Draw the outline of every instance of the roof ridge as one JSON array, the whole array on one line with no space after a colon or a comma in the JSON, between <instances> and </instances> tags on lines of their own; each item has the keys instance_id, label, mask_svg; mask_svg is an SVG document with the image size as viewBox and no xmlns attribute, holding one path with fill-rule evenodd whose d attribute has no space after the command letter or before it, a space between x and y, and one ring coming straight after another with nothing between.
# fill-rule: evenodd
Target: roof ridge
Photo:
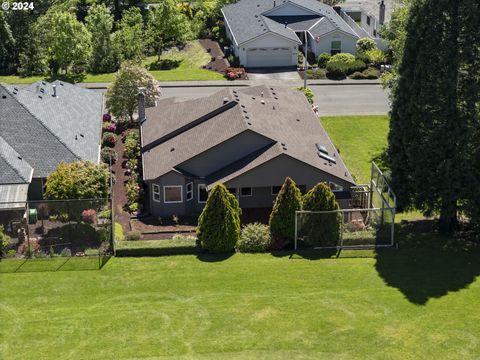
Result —
<instances>
[{"instance_id":1,"label":"roof ridge","mask_svg":"<svg viewBox=\"0 0 480 360\"><path fill-rule=\"evenodd\" d=\"M60 139L58 135L53 132L47 125L34 114L20 101L13 95L17 95L16 94L12 94L8 88L4 87L6 90L15 101L22 107L33 117L56 139L76 158L80 160L82 158L72 150L65 142ZM51 83L46 82L49 84Z\"/></svg>"},{"instance_id":2,"label":"roof ridge","mask_svg":"<svg viewBox=\"0 0 480 360\"><path fill-rule=\"evenodd\" d=\"M26 181L30 181L30 179L26 179L20 172L16 166L10 161L9 161L7 157L2 155L0 152L0 156L10 167L19 177ZM0 137L0 143L3 141L7 146L11 148L11 149L15 154L16 155L21 158L21 161L25 161L25 162L33 171L33 167L25 160L21 156L7 141L6 139L1 136Z\"/></svg>"}]
</instances>

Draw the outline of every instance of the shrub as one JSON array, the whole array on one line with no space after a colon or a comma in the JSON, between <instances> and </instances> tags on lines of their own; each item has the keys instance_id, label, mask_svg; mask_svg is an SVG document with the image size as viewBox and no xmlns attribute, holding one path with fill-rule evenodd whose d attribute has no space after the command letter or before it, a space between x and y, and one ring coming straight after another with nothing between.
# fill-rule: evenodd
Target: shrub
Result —
<instances>
[{"instance_id":1,"label":"shrub","mask_svg":"<svg viewBox=\"0 0 480 360\"><path fill-rule=\"evenodd\" d=\"M331 58L331 55L327 53L323 53L319 55L318 60L318 64L319 68L323 68L322 69L326 68L326 66L328 62Z\"/></svg>"},{"instance_id":2,"label":"shrub","mask_svg":"<svg viewBox=\"0 0 480 360\"><path fill-rule=\"evenodd\" d=\"M141 239L141 233L137 231L133 231L126 234L125 239L127 241L137 241Z\"/></svg>"},{"instance_id":3,"label":"shrub","mask_svg":"<svg viewBox=\"0 0 480 360\"><path fill-rule=\"evenodd\" d=\"M230 67L230 68L225 69L225 75L228 80L233 80L243 78L241 77L245 74L245 70L242 68L234 68Z\"/></svg>"},{"instance_id":4,"label":"shrub","mask_svg":"<svg viewBox=\"0 0 480 360\"><path fill-rule=\"evenodd\" d=\"M223 184L216 184L210 192L207 201L198 221L197 236L200 241L202 248L213 253L220 253L233 251L236 244L239 238L240 232L240 215L241 211L239 207L238 202L235 196L231 194Z\"/></svg>"},{"instance_id":5,"label":"shrub","mask_svg":"<svg viewBox=\"0 0 480 360\"><path fill-rule=\"evenodd\" d=\"M238 56L237 58L234 54L230 54L227 59L231 67L235 67L236 68L240 66L240 62Z\"/></svg>"},{"instance_id":6,"label":"shrub","mask_svg":"<svg viewBox=\"0 0 480 360\"><path fill-rule=\"evenodd\" d=\"M140 145L139 134L138 130L133 130L129 132L128 132L124 139L124 156L128 159L136 159L140 157L141 152Z\"/></svg>"},{"instance_id":7,"label":"shrub","mask_svg":"<svg viewBox=\"0 0 480 360\"><path fill-rule=\"evenodd\" d=\"M309 88L305 88L302 86L298 86L300 87L293 88L300 91L304 93L304 94L307 99L307 101L311 104L313 104L314 100L314 95L313 91Z\"/></svg>"},{"instance_id":8,"label":"shrub","mask_svg":"<svg viewBox=\"0 0 480 360\"><path fill-rule=\"evenodd\" d=\"M299 64L302 68L304 64L304 55L300 50L298 53L298 66Z\"/></svg>"},{"instance_id":9,"label":"shrub","mask_svg":"<svg viewBox=\"0 0 480 360\"><path fill-rule=\"evenodd\" d=\"M338 213L332 213L330 214L324 214L306 215L302 221L301 232L302 236L307 244L311 246L337 246L340 235L340 227L341 215ZM329 211L338 210L339 206L333 193L326 183L319 183L306 194L303 197L303 210L308 211Z\"/></svg>"},{"instance_id":10,"label":"shrub","mask_svg":"<svg viewBox=\"0 0 480 360\"><path fill-rule=\"evenodd\" d=\"M317 69L311 69L307 70L307 77L310 79L325 79L326 77L326 71L323 69L319 68Z\"/></svg>"},{"instance_id":11,"label":"shrub","mask_svg":"<svg viewBox=\"0 0 480 360\"><path fill-rule=\"evenodd\" d=\"M10 237L5 234L3 225L0 225L0 258L3 253L4 253L5 249L9 246L10 242Z\"/></svg>"},{"instance_id":12,"label":"shrub","mask_svg":"<svg viewBox=\"0 0 480 360\"><path fill-rule=\"evenodd\" d=\"M258 252L264 252L271 248L272 244L272 240L269 227L266 225L258 223L255 223L246 225L242 230L241 234L236 246L236 250L240 252L249 252L253 253Z\"/></svg>"},{"instance_id":13,"label":"shrub","mask_svg":"<svg viewBox=\"0 0 480 360\"><path fill-rule=\"evenodd\" d=\"M372 39L367 37L363 38L360 38L357 42L356 47L357 53L364 53L366 52L377 48L376 42Z\"/></svg>"},{"instance_id":14,"label":"shrub","mask_svg":"<svg viewBox=\"0 0 480 360\"><path fill-rule=\"evenodd\" d=\"M291 178L287 177L278 195L277 195L269 221L270 230L277 247L289 242L293 241L295 234L295 211L301 210L302 203L301 200L301 193L299 189Z\"/></svg>"},{"instance_id":15,"label":"shrub","mask_svg":"<svg viewBox=\"0 0 480 360\"><path fill-rule=\"evenodd\" d=\"M356 72L351 75L350 78L355 79L378 79L380 76L380 72L377 70L373 68L369 68L361 72Z\"/></svg>"},{"instance_id":16,"label":"shrub","mask_svg":"<svg viewBox=\"0 0 480 360\"><path fill-rule=\"evenodd\" d=\"M135 202L130 204L129 203L128 208L130 213L134 213L140 210L141 210L141 205L137 202Z\"/></svg>"},{"instance_id":17,"label":"shrub","mask_svg":"<svg viewBox=\"0 0 480 360\"><path fill-rule=\"evenodd\" d=\"M98 217L102 219L111 219L111 211L110 209L107 209L103 210L98 213Z\"/></svg>"},{"instance_id":18,"label":"shrub","mask_svg":"<svg viewBox=\"0 0 480 360\"><path fill-rule=\"evenodd\" d=\"M106 122L110 122L111 120L111 115L107 113L108 114L103 114L103 121Z\"/></svg>"},{"instance_id":19,"label":"shrub","mask_svg":"<svg viewBox=\"0 0 480 360\"><path fill-rule=\"evenodd\" d=\"M112 122L105 122L102 126L103 130L106 132L115 133L116 129L116 124Z\"/></svg>"},{"instance_id":20,"label":"shrub","mask_svg":"<svg viewBox=\"0 0 480 360\"><path fill-rule=\"evenodd\" d=\"M112 133L107 133L104 133L102 139L102 145L104 146L113 148L115 145L115 141L116 143L115 135Z\"/></svg>"},{"instance_id":21,"label":"shrub","mask_svg":"<svg viewBox=\"0 0 480 360\"><path fill-rule=\"evenodd\" d=\"M71 250L69 248L65 248L60 252L60 256L63 257L71 257L72 255Z\"/></svg>"},{"instance_id":22,"label":"shrub","mask_svg":"<svg viewBox=\"0 0 480 360\"><path fill-rule=\"evenodd\" d=\"M354 56L350 54L344 53L340 53L335 55L328 61L327 66L327 71L331 74L335 76L343 76L351 74L357 71L362 71L366 68L366 64L360 60L356 60Z\"/></svg>"},{"instance_id":23,"label":"shrub","mask_svg":"<svg viewBox=\"0 0 480 360\"><path fill-rule=\"evenodd\" d=\"M368 62L377 66L382 65L385 61L385 54L382 50L378 49L372 49L374 50L370 50L365 53Z\"/></svg>"},{"instance_id":24,"label":"shrub","mask_svg":"<svg viewBox=\"0 0 480 360\"><path fill-rule=\"evenodd\" d=\"M118 159L118 156L116 152L113 148L102 148L101 153L101 157L103 162L107 164L111 163L110 162L110 157L113 165Z\"/></svg>"},{"instance_id":25,"label":"shrub","mask_svg":"<svg viewBox=\"0 0 480 360\"><path fill-rule=\"evenodd\" d=\"M86 223L90 224L94 224L96 220L96 211L93 209L86 209L88 210L84 210L81 215L81 220Z\"/></svg>"}]
</instances>

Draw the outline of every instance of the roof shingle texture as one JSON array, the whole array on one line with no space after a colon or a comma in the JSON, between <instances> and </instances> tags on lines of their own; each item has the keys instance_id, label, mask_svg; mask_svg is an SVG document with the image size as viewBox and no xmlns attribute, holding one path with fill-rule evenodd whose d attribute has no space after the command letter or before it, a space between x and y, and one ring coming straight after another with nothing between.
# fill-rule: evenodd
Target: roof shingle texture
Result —
<instances>
[{"instance_id":1,"label":"roof shingle texture","mask_svg":"<svg viewBox=\"0 0 480 360\"><path fill-rule=\"evenodd\" d=\"M323 20L312 22L308 15L304 17L304 22L300 21L300 17L295 17L295 22L290 26L285 27L285 16L277 17L273 15L269 15L269 11L275 9L273 6L274 1L254 0L241 0L233 4L227 5L221 9L238 45L242 44L266 33L271 32L287 38L297 43L301 43L294 30L309 30L313 36L322 36L334 30L339 30L358 38L358 35L336 12L333 8L316 0L276 0L276 7L290 3L309 10L312 14L317 16Z\"/></svg>"},{"instance_id":2,"label":"roof shingle texture","mask_svg":"<svg viewBox=\"0 0 480 360\"><path fill-rule=\"evenodd\" d=\"M103 109L103 95L93 91L80 88L67 83L56 81L57 97L53 97L53 85L46 82L39 82L23 89L18 89L12 86L0 85L0 133L3 138L34 170L33 178L45 178L57 167L60 162L69 162L77 160L89 160L95 162L99 162L99 148L101 132L101 117ZM5 165L0 168L1 172Z\"/></svg>"},{"instance_id":3,"label":"roof shingle texture","mask_svg":"<svg viewBox=\"0 0 480 360\"><path fill-rule=\"evenodd\" d=\"M271 146L252 153L246 157L208 176L209 182L225 182L250 170L280 155L285 154L316 168L349 182L355 183L340 156L305 97L301 92L279 87L256 86L238 90L226 89L205 98L181 102L159 101L157 107L146 109L147 121L142 124L142 144L146 145L209 112L215 107L220 107L226 97L237 104L233 107L143 153L144 169L144 180L153 180L175 169L176 166L245 131L252 131L272 140ZM336 161L335 165L329 163L317 155L316 143L324 145L330 154Z\"/></svg>"}]
</instances>

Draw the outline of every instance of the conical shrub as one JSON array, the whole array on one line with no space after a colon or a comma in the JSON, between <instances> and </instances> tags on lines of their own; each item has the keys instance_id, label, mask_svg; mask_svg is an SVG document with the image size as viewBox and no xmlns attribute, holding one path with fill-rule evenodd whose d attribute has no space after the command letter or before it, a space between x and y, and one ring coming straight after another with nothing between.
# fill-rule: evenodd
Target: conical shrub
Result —
<instances>
[{"instance_id":1,"label":"conical shrub","mask_svg":"<svg viewBox=\"0 0 480 360\"><path fill-rule=\"evenodd\" d=\"M233 251L240 235L240 215L241 211L236 197L230 193L224 185L219 184L214 186L210 192L205 206L199 218L197 230L197 236L200 241L202 248L212 253L221 253Z\"/></svg>"},{"instance_id":2,"label":"conical shrub","mask_svg":"<svg viewBox=\"0 0 480 360\"><path fill-rule=\"evenodd\" d=\"M311 246L336 246L340 238L340 229L341 213L309 214L302 214L301 221L299 221L299 233L306 243ZM303 211L331 211L338 210L339 206L337 202L334 194L326 183L319 183L306 194L303 197Z\"/></svg>"},{"instance_id":3,"label":"conical shrub","mask_svg":"<svg viewBox=\"0 0 480 360\"><path fill-rule=\"evenodd\" d=\"M291 178L287 177L275 201L269 221L270 230L275 244L279 247L293 241L295 236L295 211L301 210L301 193L299 189Z\"/></svg>"}]
</instances>

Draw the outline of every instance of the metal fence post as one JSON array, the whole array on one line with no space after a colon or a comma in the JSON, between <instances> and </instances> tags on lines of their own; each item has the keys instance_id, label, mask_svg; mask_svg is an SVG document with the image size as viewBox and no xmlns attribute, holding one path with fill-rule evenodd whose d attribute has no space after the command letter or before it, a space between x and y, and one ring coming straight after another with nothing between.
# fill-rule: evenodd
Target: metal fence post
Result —
<instances>
[{"instance_id":1,"label":"metal fence post","mask_svg":"<svg viewBox=\"0 0 480 360\"><path fill-rule=\"evenodd\" d=\"M294 249L296 252L297 248L297 241L298 233L297 235L298 230L297 219L298 211L295 211L295 230L294 245Z\"/></svg>"}]
</instances>

